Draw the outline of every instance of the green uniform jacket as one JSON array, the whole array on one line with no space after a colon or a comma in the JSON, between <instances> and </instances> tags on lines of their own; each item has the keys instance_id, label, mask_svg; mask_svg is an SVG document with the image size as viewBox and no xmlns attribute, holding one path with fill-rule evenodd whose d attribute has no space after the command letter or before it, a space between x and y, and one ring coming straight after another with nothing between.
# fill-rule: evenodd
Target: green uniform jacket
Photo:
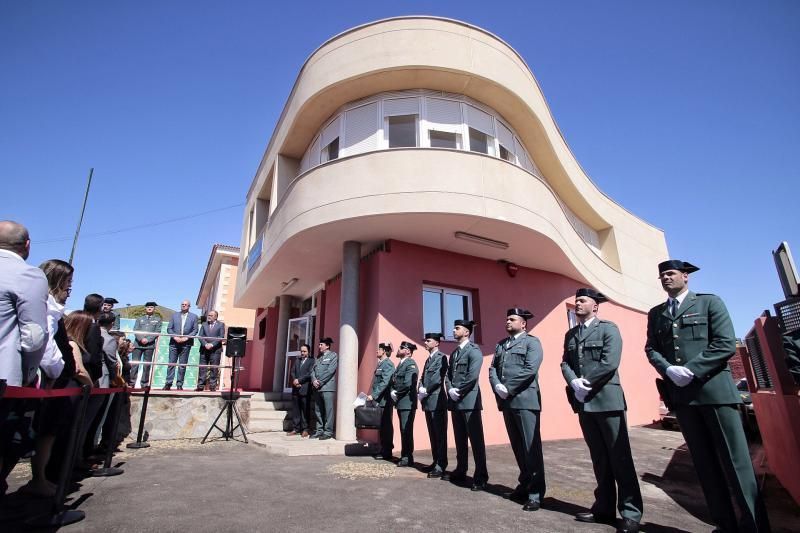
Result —
<instances>
[{"instance_id":1,"label":"green uniform jacket","mask_svg":"<svg viewBox=\"0 0 800 533\"><path fill-rule=\"evenodd\" d=\"M424 386L428 395L420 401L423 411L434 411L445 410L447 407L447 393L443 385L446 378L448 367L447 356L442 352L437 350L429 356L425 363L421 379L421 385Z\"/></svg>"},{"instance_id":2,"label":"green uniform jacket","mask_svg":"<svg viewBox=\"0 0 800 533\"><path fill-rule=\"evenodd\" d=\"M392 389L396 392L397 398L395 405L396 409L401 410L417 410L417 398L418 394L417 390L418 376L419 372L415 361L410 357L405 357L397 366L392 377Z\"/></svg>"},{"instance_id":3,"label":"green uniform jacket","mask_svg":"<svg viewBox=\"0 0 800 533\"><path fill-rule=\"evenodd\" d=\"M568 385L567 390L568 399L575 412L602 412L621 411L626 409L626 404L618 373L618 368L621 360L622 340L618 327L612 322L595 318L580 336L578 326L573 327L566 333L564 341L564 351L561 366L562 373ZM590 382L591 390L583 403L575 400L574 392L569 384L575 378L584 378Z\"/></svg>"},{"instance_id":4,"label":"green uniform jacket","mask_svg":"<svg viewBox=\"0 0 800 533\"><path fill-rule=\"evenodd\" d=\"M162 320L154 315L149 316L144 315L138 317L135 322L134 331L143 331L161 333ZM137 335L135 337L135 347L145 349L155 349L156 343L157 335ZM144 344L139 343L143 339L147 339L148 343Z\"/></svg>"},{"instance_id":5,"label":"green uniform jacket","mask_svg":"<svg viewBox=\"0 0 800 533\"><path fill-rule=\"evenodd\" d=\"M517 338L510 341L506 348L507 338L498 342L489 371L489 380L493 390L498 383L502 383L508 390L508 397L503 399L495 392L498 408L501 412L506 407L512 409L541 410L541 397L538 385L538 372L543 359L543 349L538 338L525 332Z\"/></svg>"},{"instance_id":6,"label":"green uniform jacket","mask_svg":"<svg viewBox=\"0 0 800 533\"><path fill-rule=\"evenodd\" d=\"M646 354L650 362L665 379L667 390L673 405L721 405L741 403L741 399L732 379L727 363L736 351L734 330L725 305L719 297L711 294L696 294L689 291L673 319L665 302L651 309L648 315ZM684 366L696 376L691 383L684 387L677 387L666 375L666 368L673 365Z\"/></svg>"},{"instance_id":7,"label":"green uniform jacket","mask_svg":"<svg viewBox=\"0 0 800 533\"><path fill-rule=\"evenodd\" d=\"M316 360L311 375L312 385L314 380L319 380L321 385L318 391L323 392L331 392L336 391L336 381L335 376L338 364L338 357L337 353L329 350L320 355Z\"/></svg>"},{"instance_id":8,"label":"green uniform jacket","mask_svg":"<svg viewBox=\"0 0 800 533\"><path fill-rule=\"evenodd\" d=\"M450 359L445 386L447 391L451 388L459 389L460 397L458 401L453 401L448 395L448 410L482 410L481 396L478 381L483 358L483 354L477 345L470 341L460 351L456 349Z\"/></svg>"},{"instance_id":9,"label":"green uniform jacket","mask_svg":"<svg viewBox=\"0 0 800 533\"><path fill-rule=\"evenodd\" d=\"M382 407L386 406L387 402L391 403L391 399L389 395L391 380L395 370L394 363L387 357L379 362L375 371L372 382L370 396Z\"/></svg>"}]
</instances>

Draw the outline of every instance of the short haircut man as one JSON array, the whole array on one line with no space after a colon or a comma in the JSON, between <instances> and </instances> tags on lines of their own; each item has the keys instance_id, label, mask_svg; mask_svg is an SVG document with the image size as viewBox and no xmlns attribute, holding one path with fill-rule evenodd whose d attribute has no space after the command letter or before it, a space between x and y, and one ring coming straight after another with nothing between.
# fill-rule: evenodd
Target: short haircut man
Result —
<instances>
[{"instance_id":1,"label":"short haircut man","mask_svg":"<svg viewBox=\"0 0 800 533\"><path fill-rule=\"evenodd\" d=\"M447 467L447 430L448 426L447 407L447 393L445 389L445 380L448 368L448 361L446 355L438 349L443 334L438 332L429 332L424 334L424 345L429 353L420 376L420 384L418 391L421 407L424 413L431 446L432 462L429 468L427 478L441 478Z\"/></svg>"},{"instance_id":2,"label":"short haircut man","mask_svg":"<svg viewBox=\"0 0 800 533\"><path fill-rule=\"evenodd\" d=\"M322 337L319 342L318 346L320 353L312 369L311 382L316 394L315 401L315 410L316 426L315 433L309 437L323 440L333 438L334 430L334 414L333 409L336 390L336 373L338 365L338 354L332 351L333 339L329 337Z\"/></svg>"},{"instance_id":3,"label":"short haircut man","mask_svg":"<svg viewBox=\"0 0 800 533\"><path fill-rule=\"evenodd\" d=\"M206 321L201 324L199 333L200 339L200 354L199 365L212 365L212 367L200 367L198 370L198 377L196 391L203 391L208 380L209 391L216 391L219 373L219 369L216 365L220 364L222 349L222 339L225 335L225 324L218 320L218 314L216 310L211 310L207 313Z\"/></svg>"},{"instance_id":4,"label":"short haircut man","mask_svg":"<svg viewBox=\"0 0 800 533\"><path fill-rule=\"evenodd\" d=\"M199 325L198 316L190 311L191 304L187 299L181 302L181 310L172 315L166 332L171 334L169 346L169 363L173 365L178 363L177 390L182 390L185 374L191 348L195 342L193 336L197 334ZM171 389L175 373L175 366L169 366L167 372L164 390Z\"/></svg>"}]
</instances>

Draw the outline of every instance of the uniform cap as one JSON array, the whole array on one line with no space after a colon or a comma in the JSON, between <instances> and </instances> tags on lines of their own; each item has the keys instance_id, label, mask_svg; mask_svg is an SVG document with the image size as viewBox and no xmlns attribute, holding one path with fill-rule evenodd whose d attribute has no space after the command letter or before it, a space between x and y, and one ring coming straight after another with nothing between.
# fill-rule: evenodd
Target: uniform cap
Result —
<instances>
[{"instance_id":1,"label":"uniform cap","mask_svg":"<svg viewBox=\"0 0 800 533\"><path fill-rule=\"evenodd\" d=\"M471 332L475 329L473 328L477 325L474 321L459 319L454 321L454 327L457 326L461 326L467 329Z\"/></svg>"},{"instance_id":2,"label":"uniform cap","mask_svg":"<svg viewBox=\"0 0 800 533\"><path fill-rule=\"evenodd\" d=\"M116 304L120 302L114 298L104 298L104 303L111 304Z\"/></svg>"},{"instance_id":3,"label":"uniform cap","mask_svg":"<svg viewBox=\"0 0 800 533\"><path fill-rule=\"evenodd\" d=\"M400 349L404 348L409 349L412 353L418 348L415 344L408 341L404 341L400 343Z\"/></svg>"},{"instance_id":4,"label":"uniform cap","mask_svg":"<svg viewBox=\"0 0 800 533\"><path fill-rule=\"evenodd\" d=\"M516 315L526 320L533 318L534 316L529 310L521 308L511 308L507 310L506 316Z\"/></svg>"},{"instance_id":5,"label":"uniform cap","mask_svg":"<svg viewBox=\"0 0 800 533\"><path fill-rule=\"evenodd\" d=\"M671 259L658 264L659 275L664 272L670 270L677 270L689 274L698 271L699 267L696 266L684 261Z\"/></svg>"},{"instance_id":6,"label":"uniform cap","mask_svg":"<svg viewBox=\"0 0 800 533\"><path fill-rule=\"evenodd\" d=\"M149 301L145 303L145 307L153 307L157 306L157 303L153 301Z\"/></svg>"},{"instance_id":7,"label":"uniform cap","mask_svg":"<svg viewBox=\"0 0 800 533\"><path fill-rule=\"evenodd\" d=\"M429 332L424 334L423 340L427 340L430 339L435 340L438 342L440 342L444 336L442 333L434 332Z\"/></svg>"},{"instance_id":8,"label":"uniform cap","mask_svg":"<svg viewBox=\"0 0 800 533\"><path fill-rule=\"evenodd\" d=\"M328 337L322 337L324 338L320 338L319 342L325 344L329 346L332 346L334 342L332 338Z\"/></svg>"},{"instance_id":9,"label":"uniform cap","mask_svg":"<svg viewBox=\"0 0 800 533\"><path fill-rule=\"evenodd\" d=\"M583 296L588 297L592 299L598 304L608 301L607 297L603 294L591 288L579 288L576 292L575 297L577 298Z\"/></svg>"}]
</instances>

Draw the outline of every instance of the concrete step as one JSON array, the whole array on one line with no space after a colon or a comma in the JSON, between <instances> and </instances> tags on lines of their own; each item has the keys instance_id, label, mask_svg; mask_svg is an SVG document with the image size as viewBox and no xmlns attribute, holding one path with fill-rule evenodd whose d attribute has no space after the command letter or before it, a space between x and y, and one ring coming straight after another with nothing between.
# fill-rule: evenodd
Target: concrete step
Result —
<instances>
[{"instance_id":1,"label":"concrete step","mask_svg":"<svg viewBox=\"0 0 800 533\"><path fill-rule=\"evenodd\" d=\"M251 401L291 401L291 394L286 394L279 392L252 392Z\"/></svg>"},{"instance_id":2,"label":"concrete step","mask_svg":"<svg viewBox=\"0 0 800 533\"><path fill-rule=\"evenodd\" d=\"M291 401L273 401L255 400L251 399L250 404L250 412L261 411L289 411L292 407Z\"/></svg>"},{"instance_id":3,"label":"concrete step","mask_svg":"<svg viewBox=\"0 0 800 533\"><path fill-rule=\"evenodd\" d=\"M250 410L250 421L261 420L284 420L287 416L287 411L273 410L268 410L256 411Z\"/></svg>"},{"instance_id":4,"label":"concrete step","mask_svg":"<svg viewBox=\"0 0 800 533\"><path fill-rule=\"evenodd\" d=\"M246 425L247 426L248 434L253 433L274 432L283 434L285 430L284 419L260 420L256 419L256 420L251 419Z\"/></svg>"},{"instance_id":5,"label":"concrete step","mask_svg":"<svg viewBox=\"0 0 800 533\"><path fill-rule=\"evenodd\" d=\"M345 446L355 444L356 441L340 441L335 439L331 439L322 441L315 439L301 438L297 436L288 437L284 434L280 433L268 433L248 434L248 438L251 443L257 446L263 447L268 451L277 455L292 456L309 456L332 455L345 456Z\"/></svg>"}]
</instances>

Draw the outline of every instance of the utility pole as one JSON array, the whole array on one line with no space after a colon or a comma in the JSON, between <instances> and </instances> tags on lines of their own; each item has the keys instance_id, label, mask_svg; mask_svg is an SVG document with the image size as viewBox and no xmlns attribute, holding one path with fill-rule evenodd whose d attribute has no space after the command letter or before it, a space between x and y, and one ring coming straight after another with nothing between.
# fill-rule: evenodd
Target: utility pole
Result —
<instances>
[{"instance_id":1,"label":"utility pole","mask_svg":"<svg viewBox=\"0 0 800 533\"><path fill-rule=\"evenodd\" d=\"M81 211L80 216L75 235L70 256L69 260L69 264L72 265L76 248L81 227L84 215L87 202L92 179L94 169L90 168L85 194Z\"/></svg>"}]
</instances>

